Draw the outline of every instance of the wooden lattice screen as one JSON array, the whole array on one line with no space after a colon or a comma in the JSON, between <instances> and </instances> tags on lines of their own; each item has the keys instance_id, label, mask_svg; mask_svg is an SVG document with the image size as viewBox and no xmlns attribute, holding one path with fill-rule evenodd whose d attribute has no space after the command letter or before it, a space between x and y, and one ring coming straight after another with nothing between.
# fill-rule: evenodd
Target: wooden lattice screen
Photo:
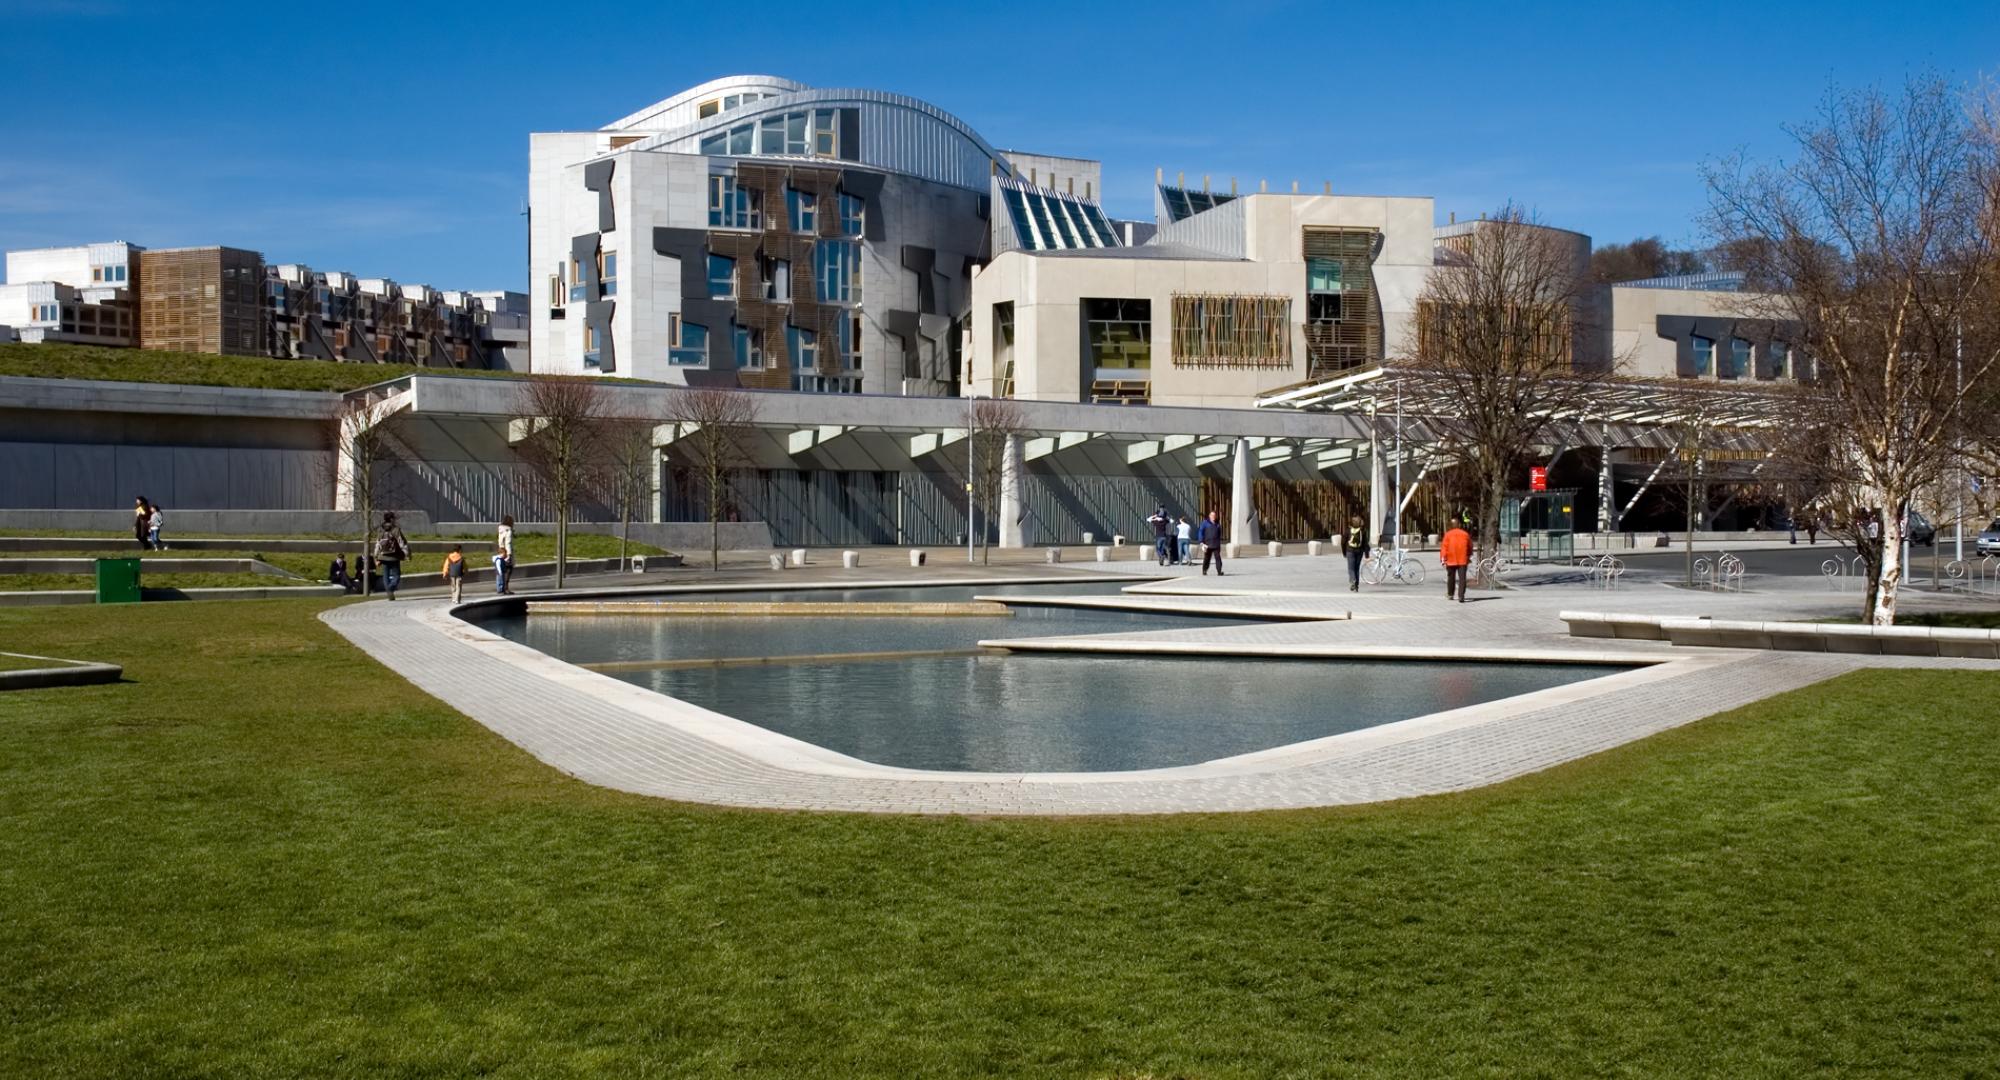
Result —
<instances>
[{"instance_id":1,"label":"wooden lattice screen","mask_svg":"<svg viewBox=\"0 0 2000 1080\"><path fill-rule=\"evenodd\" d=\"M1380 232L1371 228L1306 226L1303 230L1303 255L1307 258L1334 258L1340 263L1341 300L1339 317L1329 321L1308 320L1306 327L1308 378L1330 377L1348 370L1380 363L1384 357L1381 307L1371 268Z\"/></svg>"},{"instance_id":2,"label":"wooden lattice screen","mask_svg":"<svg viewBox=\"0 0 2000 1080\"><path fill-rule=\"evenodd\" d=\"M1272 295L1176 294L1172 296L1172 360L1173 366L1283 368L1292 366L1290 297Z\"/></svg>"}]
</instances>

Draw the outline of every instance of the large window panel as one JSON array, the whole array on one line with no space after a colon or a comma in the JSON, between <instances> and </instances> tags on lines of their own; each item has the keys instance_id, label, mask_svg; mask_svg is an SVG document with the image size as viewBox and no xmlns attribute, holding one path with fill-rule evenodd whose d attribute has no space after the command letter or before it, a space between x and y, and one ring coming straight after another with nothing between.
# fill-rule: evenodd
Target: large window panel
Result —
<instances>
[{"instance_id":1,"label":"large window panel","mask_svg":"<svg viewBox=\"0 0 2000 1080\"><path fill-rule=\"evenodd\" d=\"M1121 298L1086 298L1082 301L1086 345L1090 366L1101 371L1109 370L1117 373L1115 377L1141 378L1150 370L1152 325L1149 300Z\"/></svg>"},{"instance_id":2,"label":"large window panel","mask_svg":"<svg viewBox=\"0 0 2000 1080\"><path fill-rule=\"evenodd\" d=\"M860 245L853 241L822 240L815 245L816 281L816 298L820 303L856 303L861 299Z\"/></svg>"},{"instance_id":3,"label":"large window panel","mask_svg":"<svg viewBox=\"0 0 2000 1080\"><path fill-rule=\"evenodd\" d=\"M707 261L708 275L708 294L711 298L724 299L733 299L737 296L736 275L736 260L726 256L710 254Z\"/></svg>"}]
</instances>

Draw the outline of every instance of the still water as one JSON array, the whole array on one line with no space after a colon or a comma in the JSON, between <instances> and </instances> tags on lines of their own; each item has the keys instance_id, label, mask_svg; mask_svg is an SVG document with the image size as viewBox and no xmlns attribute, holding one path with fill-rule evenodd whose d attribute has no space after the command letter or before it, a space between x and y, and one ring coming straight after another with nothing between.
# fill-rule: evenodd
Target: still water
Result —
<instances>
[{"instance_id":1,"label":"still water","mask_svg":"<svg viewBox=\"0 0 2000 1080\"><path fill-rule=\"evenodd\" d=\"M978 654L868 660L801 660L762 664L638 669L606 672L621 679L868 762L911 768L999 772L1127 770L1183 765L1279 746L1597 677L1618 669L1569 665L1018 654ZM979 639L1071 635L1242 625L1244 621L1021 606L1012 617L901 618L532 616L487 622L486 628L568 662L591 663L973 649ZM1056 586L992 586L709 594L701 599L962 601L976 594L1103 595L1117 588L1079 583Z\"/></svg>"}]
</instances>

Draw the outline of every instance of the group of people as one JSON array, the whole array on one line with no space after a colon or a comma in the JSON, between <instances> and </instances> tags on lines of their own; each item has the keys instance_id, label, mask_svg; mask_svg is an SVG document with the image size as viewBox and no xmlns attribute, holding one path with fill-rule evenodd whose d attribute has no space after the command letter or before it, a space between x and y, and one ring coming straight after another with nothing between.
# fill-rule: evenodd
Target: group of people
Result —
<instances>
[{"instance_id":1,"label":"group of people","mask_svg":"<svg viewBox=\"0 0 2000 1080\"><path fill-rule=\"evenodd\" d=\"M393 602L402 580L402 565L411 555L412 549L393 512L388 512L375 532L370 551L358 556L351 572L344 554L336 555L329 567L329 583L343 586L350 593L382 591ZM514 518L504 515L498 528L492 560L495 568L496 595L509 595L514 562ZM462 545L455 544L443 560L440 570L441 579L450 589L453 603L461 602L467 565Z\"/></svg>"},{"instance_id":2,"label":"group of people","mask_svg":"<svg viewBox=\"0 0 2000 1080\"><path fill-rule=\"evenodd\" d=\"M1191 565L1192 545L1199 543L1203 549L1202 572L1206 576L1212 563L1217 576L1223 576L1223 530L1216 511L1211 511L1197 522L1190 522L1186 516L1173 517L1162 503L1146 520L1154 528L1156 555L1160 565Z\"/></svg>"},{"instance_id":3,"label":"group of people","mask_svg":"<svg viewBox=\"0 0 2000 1080\"><path fill-rule=\"evenodd\" d=\"M135 538L143 550L165 550L165 543L160 539L165 517L160 507L144 496L136 496L135 501L134 531Z\"/></svg>"},{"instance_id":4,"label":"group of people","mask_svg":"<svg viewBox=\"0 0 2000 1080\"><path fill-rule=\"evenodd\" d=\"M1439 558L1446 572L1447 599L1462 603L1466 601L1467 580L1475 544L1468 529L1469 518L1462 513L1450 521L1450 526L1440 537ZM1351 593L1359 591L1362 564L1370 553L1371 547L1366 526L1361 516L1351 516L1348 528L1341 538L1343 553L1346 559Z\"/></svg>"}]
</instances>

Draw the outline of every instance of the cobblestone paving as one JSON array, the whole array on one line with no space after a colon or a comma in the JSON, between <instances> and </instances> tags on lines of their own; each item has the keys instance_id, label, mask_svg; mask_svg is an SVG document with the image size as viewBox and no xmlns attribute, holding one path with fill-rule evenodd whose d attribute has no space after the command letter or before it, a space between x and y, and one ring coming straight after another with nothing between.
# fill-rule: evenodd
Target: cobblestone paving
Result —
<instances>
[{"instance_id":1,"label":"cobblestone paving","mask_svg":"<svg viewBox=\"0 0 2000 1080\"><path fill-rule=\"evenodd\" d=\"M1038 640L1038 644L1116 641L1119 648L1398 656L1485 655L1618 659L1650 666L1501 701L1189 767L1099 774L956 774L895 769L847 758L559 661L459 621L439 602L375 602L341 607L324 615L335 629L399 674L560 770L601 786L672 799L744 807L905 813L1074 814L1236 811L1362 803L1468 789L1530 773L1857 668L1910 666L2000 670L1996 662L1673 648L1663 643L1569 638L1554 613L1563 609L1771 618L1822 618L1851 612L1855 598L1798 587L1722 597L1645 583L1610 592L1558 583L1479 594L1465 605L1445 601L1442 586L1382 587L1349 594L1336 559L1243 559L1227 579L1203 581L1198 574L1136 587L1129 595L1166 610L1283 611L1354 618ZM1168 590L1221 586L1255 595L1174 596ZM1157 575L1159 568L1135 562L1120 572Z\"/></svg>"}]
</instances>

